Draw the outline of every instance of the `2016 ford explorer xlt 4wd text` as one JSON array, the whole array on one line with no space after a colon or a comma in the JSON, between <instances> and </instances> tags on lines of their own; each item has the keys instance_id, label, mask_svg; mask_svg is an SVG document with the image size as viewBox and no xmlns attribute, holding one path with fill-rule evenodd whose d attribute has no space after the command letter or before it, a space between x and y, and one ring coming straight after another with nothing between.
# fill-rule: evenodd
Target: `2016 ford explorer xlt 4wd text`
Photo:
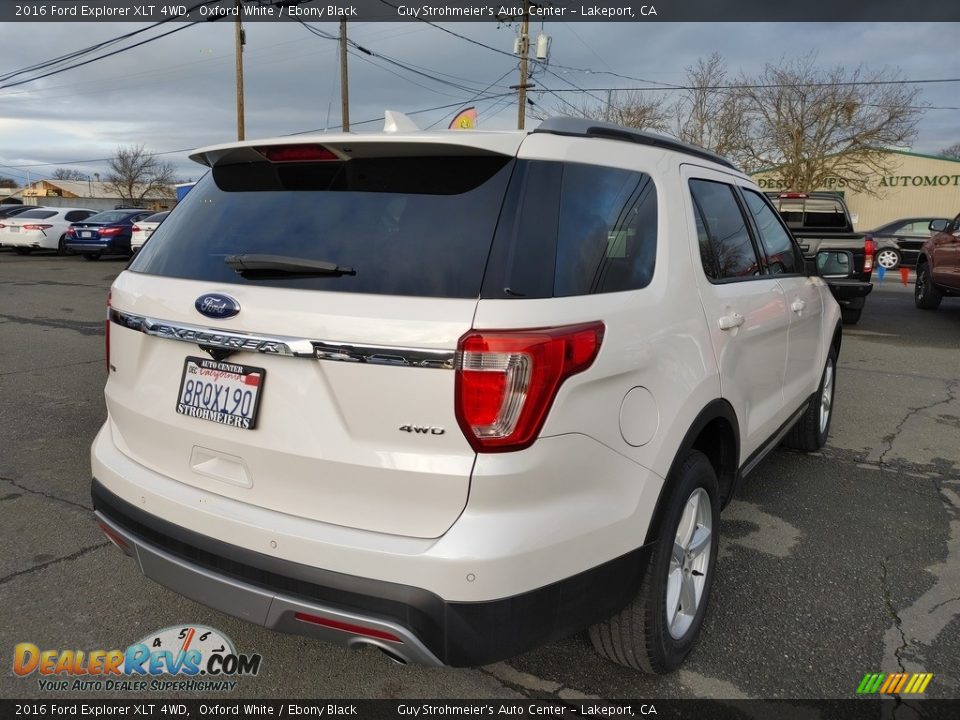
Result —
<instances>
[{"instance_id":1,"label":"2016 ford explorer xlt 4wd text","mask_svg":"<svg viewBox=\"0 0 960 720\"><path fill-rule=\"evenodd\" d=\"M841 329L839 308L813 264L808 269L786 226L753 182L718 156L662 137L580 120L550 119L532 132L418 132L403 116L387 116L395 131L236 143L199 150L192 157L212 168L160 227L111 289L107 341L107 421L92 445L93 501L102 530L152 579L201 603L267 627L359 647L375 646L397 661L466 666L501 660L583 627L606 658L645 671L668 672L688 655L702 626L716 566L720 510L741 478L782 440L807 452L822 447L829 431Z\"/></svg>"}]
</instances>

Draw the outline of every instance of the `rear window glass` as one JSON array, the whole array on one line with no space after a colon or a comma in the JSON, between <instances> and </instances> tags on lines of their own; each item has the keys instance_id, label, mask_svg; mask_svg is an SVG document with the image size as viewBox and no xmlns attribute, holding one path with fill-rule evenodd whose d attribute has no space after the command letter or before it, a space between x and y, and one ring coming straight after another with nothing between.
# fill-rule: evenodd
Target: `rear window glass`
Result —
<instances>
[{"instance_id":1,"label":"rear window glass","mask_svg":"<svg viewBox=\"0 0 960 720\"><path fill-rule=\"evenodd\" d=\"M92 223L114 223L122 221L130 215L130 211L105 211L90 216L87 220Z\"/></svg>"},{"instance_id":2,"label":"rear window glass","mask_svg":"<svg viewBox=\"0 0 960 720\"><path fill-rule=\"evenodd\" d=\"M782 198L774 201L783 219L789 227L797 229L805 228L844 229L847 225L847 220L840 202L830 198Z\"/></svg>"},{"instance_id":3,"label":"rear window glass","mask_svg":"<svg viewBox=\"0 0 960 720\"><path fill-rule=\"evenodd\" d=\"M169 213L169 211L163 211L165 212L156 213L147 217L143 219L143 222L152 222L159 223L163 221Z\"/></svg>"},{"instance_id":4,"label":"rear window glass","mask_svg":"<svg viewBox=\"0 0 960 720\"><path fill-rule=\"evenodd\" d=\"M179 278L276 287L428 297L477 297L504 195L514 160L501 156L354 159L346 162L272 164L258 163L221 167L206 175L181 202L176 212L160 225L130 267L133 271ZM304 260L327 262L354 269L356 274L242 276L224 261L228 255L275 255Z\"/></svg>"},{"instance_id":5,"label":"rear window glass","mask_svg":"<svg viewBox=\"0 0 960 720\"><path fill-rule=\"evenodd\" d=\"M52 217L58 213L54 210L29 210L18 215L19 218L26 219L43 219Z\"/></svg>"}]
</instances>

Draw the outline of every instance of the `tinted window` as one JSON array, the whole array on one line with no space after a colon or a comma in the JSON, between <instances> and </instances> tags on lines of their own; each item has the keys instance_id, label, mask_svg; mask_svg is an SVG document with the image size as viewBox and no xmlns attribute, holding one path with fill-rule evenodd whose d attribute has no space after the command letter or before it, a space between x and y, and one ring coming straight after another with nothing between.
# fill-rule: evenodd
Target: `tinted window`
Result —
<instances>
[{"instance_id":1,"label":"tinted window","mask_svg":"<svg viewBox=\"0 0 960 720\"><path fill-rule=\"evenodd\" d=\"M158 228L130 267L135 272L228 283L381 294L440 297L477 297L513 161L501 156L354 159L346 162L269 164L258 163L218 168L201 180ZM356 275L324 276L242 277L223 261L226 255L247 253L282 255L354 267Z\"/></svg>"},{"instance_id":2,"label":"tinted window","mask_svg":"<svg viewBox=\"0 0 960 720\"><path fill-rule=\"evenodd\" d=\"M648 175L638 172L585 164L538 161L518 161L506 198L484 284L483 297L559 297L640 289L650 282L654 268L657 233L657 210L655 186Z\"/></svg>"},{"instance_id":3,"label":"tinted window","mask_svg":"<svg viewBox=\"0 0 960 720\"><path fill-rule=\"evenodd\" d=\"M831 228L846 228L847 222L842 207L838 201L826 198L808 198L805 203L804 225L808 227Z\"/></svg>"},{"instance_id":4,"label":"tinted window","mask_svg":"<svg viewBox=\"0 0 960 720\"><path fill-rule=\"evenodd\" d=\"M21 219L43 219L52 217L58 213L54 210L31 210L21 213L16 216Z\"/></svg>"},{"instance_id":5,"label":"tinted window","mask_svg":"<svg viewBox=\"0 0 960 720\"><path fill-rule=\"evenodd\" d=\"M170 211L165 211L150 215L144 218L144 222L151 222L160 223L166 218Z\"/></svg>"},{"instance_id":6,"label":"tinted window","mask_svg":"<svg viewBox=\"0 0 960 720\"><path fill-rule=\"evenodd\" d=\"M746 224L733 190L729 185L711 181L691 179L690 186L693 199L702 264L708 278L718 279L751 277L760 273L759 262Z\"/></svg>"},{"instance_id":7,"label":"tinted window","mask_svg":"<svg viewBox=\"0 0 960 720\"><path fill-rule=\"evenodd\" d=\"M791 237L781 223L776 213L769 205L764 197L752 191L744 189L743 193L747 206L753 217L757 228L760 242L766 255L768 269L770 273L781 274L799 273L803 271L802 258L797 256Z\"/></svg>"},{"instance_id":8,"label":"tinted window","mask_svg":"<svg viewBox=\"0 0 960 720\"><path fill-rule=\"evenodd\" d=\"M656 196L652 180L646 174L620 169L571 163L564 166L560 206L554 296L565 296L629 290L647 286L652 276L656 248L657 218Z\"/></svg>"},{"instance_id":9,"label":"tinted window","mask_svg":"<svg viewBox=\"0 0 960 720\"><path fill-rule=\"evenodd\" d=\"M71 211L65 214L65 220L70 222L74 222L82 220L88 217L93 214L92 211L82 210L74 210L76 211Z\"/></svg>"}]
</instances>

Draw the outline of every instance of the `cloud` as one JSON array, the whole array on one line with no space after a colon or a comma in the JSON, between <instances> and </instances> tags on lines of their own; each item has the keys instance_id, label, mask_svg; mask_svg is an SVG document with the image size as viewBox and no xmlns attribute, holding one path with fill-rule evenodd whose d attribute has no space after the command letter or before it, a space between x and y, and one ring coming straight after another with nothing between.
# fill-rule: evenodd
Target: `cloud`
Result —
<instances>
[{"instance_id":1,"label":"cloud","mask_svg":"<svg viewBox=\"0 0 960 720\"><path fill-rule=\"evenodd\" d=\"M230 22L204 23L120 55L24 86L0 90L0 172L24 180L26 170L1 167L106 157L119 145L143 144L156 153L235 139L234 27ZM676 83L683 79L685 67L716 50L726 57L733 72L755 73L766 63L815 51L823 65L897 67L909 78L960 77L960 55L944 51L943 37L953 35L959 24L761 24L547 23L543 29L553 37L551 71L534 77L533 101L547 107L563 105L547 90L638 85L638 81L559 67L607 71L658 82ZM350 58L351 119L355 122L380 116L386 107L407 112L470 100L476 89L505 94L517 80L515 58L477 46L427 25L412 23L353 23L349 35L364 47L442 77L447 85L365 55ZM247 137L263 137L340 125L337 42L313 36L297 23L246 23L245 88ZM4 72L42 61L52 56L114 37L143 25L111 23L17 23L15 32L4 32ZM929 153L958 140L954 111L927 111L914 149ZM490 23L459 23L445 27L509 53L515 30ZM508 129L515 125L515 101L507 98L477 102L481 127ZM960 84L924 85L920 99L931 105L960 106ZM419 124L444 126L456 108L414 115ZM167 155L183 176L195 176L199 169L182 154ZM76 166L86 172L104 171L102 162ZM30 169L34 176L53 171L52 165ZM335 24L316 24L319 29L336 34ZM355 126L356 130L376 130L379 122Z\"/></svg>"}]
</instances>

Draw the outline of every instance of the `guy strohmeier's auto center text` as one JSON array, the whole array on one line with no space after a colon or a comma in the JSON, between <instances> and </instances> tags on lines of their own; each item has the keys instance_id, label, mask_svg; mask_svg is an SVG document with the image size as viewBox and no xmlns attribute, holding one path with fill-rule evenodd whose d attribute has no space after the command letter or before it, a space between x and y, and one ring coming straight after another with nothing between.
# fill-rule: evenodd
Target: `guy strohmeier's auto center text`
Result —
<instances>
[{"instance_id":1,"label":"guy strohmeier's auto center text","mask_svg":"<svg viewBox=\"0 0 960 720\"><path fill-rule=\"evenodd\" d=\"M249 19L285 19L362 18L357 5L347 5L312 3L297 5L204 5L197 7L184 4L146 4L112 5L91 2L72 4L17 3L14 8L14 17L40 19L160 19L180 17L186 19L240 16ZM559 18L638 19L642 17L656 17L658 13L654 5L637 5L632 3L620 5L600 5L586 4L569 7L542 6L518 4L412 5L390 3L387 7L393 7L398 18L483 19L527 16L540 19Z\"/></svg>"}]
</instances>

